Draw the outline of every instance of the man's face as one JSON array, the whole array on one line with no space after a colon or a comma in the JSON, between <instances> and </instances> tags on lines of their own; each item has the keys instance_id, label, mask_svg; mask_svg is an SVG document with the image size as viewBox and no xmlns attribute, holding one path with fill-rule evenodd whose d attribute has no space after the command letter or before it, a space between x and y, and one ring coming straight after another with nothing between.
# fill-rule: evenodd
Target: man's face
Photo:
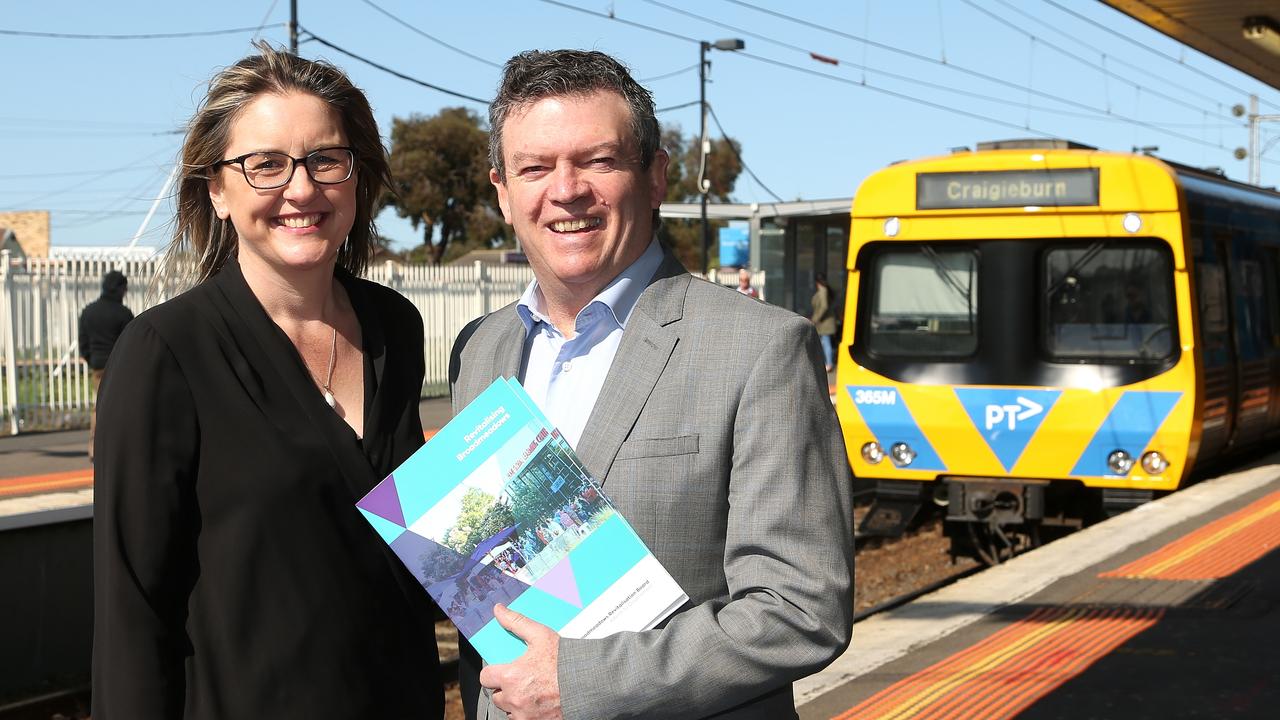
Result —
<instances>
[{"instance_id":1,"label":"man's face","mask_svg":"<svg viewBox=\"0 0 1280 720\"><path fill-rule=\"evenodd\" d=\"M652 236L652 211L659 206L665 194L667 154L659 149L648 169L644 169L631 129L629 108L621 96L611 91L600 91L587 95L547 97L514 111L503 124L503 155L507 173L504 179L491 169L490 178L495 187L505 220L512 225L540 284L547 289L589 300L643 253Z\"/></svg>"}]
</instances>

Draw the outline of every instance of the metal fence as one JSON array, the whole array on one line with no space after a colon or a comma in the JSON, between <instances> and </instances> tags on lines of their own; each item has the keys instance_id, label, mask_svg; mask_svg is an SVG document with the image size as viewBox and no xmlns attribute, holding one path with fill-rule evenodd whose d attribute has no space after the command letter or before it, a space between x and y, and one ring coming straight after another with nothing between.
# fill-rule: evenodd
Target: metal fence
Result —
<instances>
[{"instance_id":1,"label":"metal fence","mask_svg":"<svg viewBox=\"0 0 1280 720\"><path fill-rule=\"evenodd\" d=\"M129 261L30 258L11 262L7 251L0 254L0 434L28 431L87 427L93 401L87 365L79 358L77 322L81 309L99 296L102 274L118 269L128 277L130 289L124 302L136 314L185 290L190 281L172 280L174 273L161 273L163 260ZM425 330L424 353L426 368L423 396L447 394L448 360L453 341L466 322L516 300L532 279L532 269L524 265L423 266L389 262L369 268L366 278L397 290L414 304L422 315ZM737 285L737 271L722 271L716 279L723 285ZM751 283L758 288L764 287L764 272L754 272Z\"/></svg>"}]
</instances>

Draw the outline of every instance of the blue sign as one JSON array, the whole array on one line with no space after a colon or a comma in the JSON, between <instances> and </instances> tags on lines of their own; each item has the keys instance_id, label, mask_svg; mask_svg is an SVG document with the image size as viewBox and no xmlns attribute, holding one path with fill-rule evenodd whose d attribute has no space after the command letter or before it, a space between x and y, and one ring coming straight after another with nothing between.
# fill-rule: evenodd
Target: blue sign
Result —
<instances>
[{"instance_id":1,"label":"blue sign","mask_svg":"<svg viewBox=\"0 0 1280 720\"><path fill-rule=\"evenodd\" d=\"M1007 472L1011 471L1041 423L1061 394L1061 390L993 389L956 388L955 393L975 426Z\"/></svg>"},{"instance_id":2,"label":"blue sign","mask_svg":"<svg viewBox=\"0 0 1280 720\"><path fill-rule=\"evenodd\" d=\"M563 485L567 482L563 476L558 476L553 482L550 489L551 492L558 492Z\"/></svg>"},{"instance_id":3,"label":"blue sign","mask_svg":"<svg viewBox=\"0 0 1280 720\"><path fill-rule=\"evenodd\" d=\"M748 265L750 243L748 230L744 228L724 227L719 229L719 254L721 267L744 267Z\"/></svg>"},{"instance_id":4,"label":"blue sign","mask_svg":"<svg viewBox=\"0 0 1280 720\"><path fill-rule=\"evenodd\" d=\"M846 389L867 426L886 453L896 443L905 442L918 454L909 467L912 470L942 471L947 468L915 420L896 388L889 386L847 386Z\"/></svg>"}]
</instances>

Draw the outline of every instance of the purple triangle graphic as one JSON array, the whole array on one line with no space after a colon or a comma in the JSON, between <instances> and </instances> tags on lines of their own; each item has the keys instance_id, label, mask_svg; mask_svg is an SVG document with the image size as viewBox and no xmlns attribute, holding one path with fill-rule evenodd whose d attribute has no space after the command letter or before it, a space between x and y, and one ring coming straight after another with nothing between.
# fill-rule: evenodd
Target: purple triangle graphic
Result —
<instances>
[{"instance_id":1,"label":"purple triangle graphic","mask_svg":"<svg viewBox=\"0 0 1280 720\"><path fill-rule=\"evenodd\" d=\"M396 524L401 527L406 527L404 517L393 475L389 475L363 498L357 503L358 507Z\"/></svg>"},{"instance_id":2,"label":"purple triangle graphic","mask_svg":"<svg viewBox=\"0 0 1280 720\"><path fill-rule=\"evenodd\" d=\"M583 606L570 559L566 557L554 566L535 582L533 586L538 589L567 602L579 608Z\"/></svg>"}]
</instances>

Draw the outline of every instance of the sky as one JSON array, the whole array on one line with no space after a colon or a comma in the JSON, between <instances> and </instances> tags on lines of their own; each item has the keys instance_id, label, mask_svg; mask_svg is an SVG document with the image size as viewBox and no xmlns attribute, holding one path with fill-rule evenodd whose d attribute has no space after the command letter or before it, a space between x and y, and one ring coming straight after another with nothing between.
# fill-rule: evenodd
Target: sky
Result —
<instances>
[{"instance_id":1,"label":"sky","mask_svg":"<svg viewBox=\"0 0 1280 720\"><path fill-rule=\"evenodd\" d=\"M1230 109L1257 94L1261 113L1280 113L1280 92L1155 32L1094 0L639 0L500 0L461 2L373 0L297 0L302 56L328 59L344 69L368 95L387 144L393 118L433 115L445 107L464 106L484 116L503 61L521 50L569 47L602 50L621 58L653 93L661 123L698 133L698 42L741 37L742 52L711 51L706 96L715 118L707 122L714 137L724 132L740 141L746 167L731 197L740 202L851 197L865 176L895 161L944 153L985 140L1053 136L1111 150L1158 146L1158 155L1190 165L1220 167L1231 179L1248 180L1248 163L1232 155L1248 144L1247 126ZM290 0L226 0L216 3L133 0L121 3L0 0L0 35L5 57L0 86L0 211L50 209L53 245L125 245L135 238L177 158L182 129L214 73L249 53L254 36L286 46ZM1263 124L1261 185L1280 185L1280 123ZM422 233L389 210L379 217L379 229L400 250L422 243ZM172 204L164 198L137 244L162 247L171 231ZM144 35L225 31L230 33L154 39L88 39L39 35ZM332 45L414 79L408 81L335 50Z\"/></svg>"}]
</instances>

